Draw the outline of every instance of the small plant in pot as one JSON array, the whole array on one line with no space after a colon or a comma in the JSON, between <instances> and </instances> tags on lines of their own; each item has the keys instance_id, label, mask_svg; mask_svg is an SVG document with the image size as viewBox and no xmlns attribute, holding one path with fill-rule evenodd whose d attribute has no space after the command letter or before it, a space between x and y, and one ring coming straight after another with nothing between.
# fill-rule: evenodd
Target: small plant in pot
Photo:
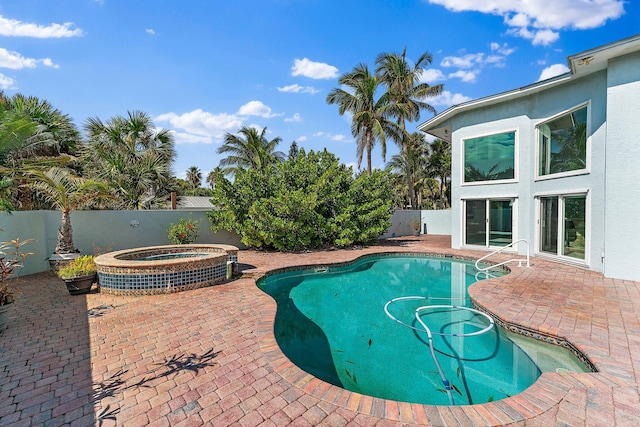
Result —
<instances>
[{"instance_id":1,"label":"small plant in pot","mask_svg":"<svg viewBox=\"0 0 640 427\"><path fill-rule=\"evenodd\" d=\"M80 256L58 270L58 276L63 279L70 294L75 295L85 294L89 292L92 286L96 281L97 270L94 261L94 256L90 255L86 255L84 256Z\"/></svg>"},{"instance_id":2,"label":"small plant in pot","mask_svg":"<svg viewBox=\"0 0 640 427\"><path fill-rule=\"evenodd\" d=\"M20 250L23 245L32 241L31 239L27 240L14 239L10 241L0 243L0 331L4 330L8 325L8 318L9 310L13 309L16 294L20 291L17 285L17 278L20 271L24 265L24 261L27 256L32 255L32 253L25 253Z\"/></svg>"}]
</instances>

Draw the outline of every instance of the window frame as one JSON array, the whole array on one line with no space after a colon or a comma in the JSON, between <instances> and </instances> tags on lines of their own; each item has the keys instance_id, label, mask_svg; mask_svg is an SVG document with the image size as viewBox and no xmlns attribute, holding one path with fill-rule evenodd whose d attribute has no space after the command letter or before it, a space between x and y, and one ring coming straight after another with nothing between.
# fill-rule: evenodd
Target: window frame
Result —
<instances>
[{"instance_id":1,"label":"window frame","mask_svg":"<svg viewBox=\"0 0 640 427\"><path fill-rule=\"evenodd\" d=\"M490 185L510 183L517 183L519 180L519 128L508 128L501 131L487 133L461 138L461 167L460 178L461 186L467 186ZM466 149L465 144L467 140L490 137L497 135L507 134L508 133L514 133L514 177L510 179L466 182L465 179L465 151Z\"/></svg>"},{"instance_id":2,"label":"window frame","mask_svg":"<svg viewBox=\"0 0 640 427\"><path fill-rule=\"evenodd\" d=\"M462 224L461 233L462 247L478 249L479 248L493 250L503 248L518 240L518 195L508 194L510 195L501 195L482 197L468 197L461 200L463 206L462 213ZM504 245L490 245L491 226L490 207L492 201L510 201L512 210L511 213L511 243ZM469 201L483 201L485 204L485 245L480 245L467 242L467 205ZM512 247L506 250L507 252L517 250L517 248Z\"/></svg>"},{"instance_id":3,"label":"window frame","mask_svg":"<svg viewBox=\"0 0 640 427\"><path fill-rule=\"evenodd\" d=\"M534 255L582 266L590 266L590 252L592 235L591 230L591 219L590 192L588 189L562 192L544 192L534 195L536 212L536 222ZM557 242L563 241L565 230L564 226L565 206L565 199L578 196L583 196L585 200L585 233L584 258L577 258L562 254L563 246L559 243L555 254L541 250L542 238L542 198L558 198L558 224L564 224L557 231Z\"/></svg>"},{"instance_id":4,"label":"window frame","mask_svg":"<svg viewBox=\"0 0 640 427\"><path fill-rule=\"evenodd\" d=\"M589 174L591 170L591 100L585 102L540 121L535 124L535 150L534 181L539 181ZM587 108L586 119L586 127L585 131L586 135L585 148L585 168L562 172L552 173L544 175L540 175L541 147L540 141L541 133L540 127L561 117L582 109Z\"/></svg>"}]
</instances>

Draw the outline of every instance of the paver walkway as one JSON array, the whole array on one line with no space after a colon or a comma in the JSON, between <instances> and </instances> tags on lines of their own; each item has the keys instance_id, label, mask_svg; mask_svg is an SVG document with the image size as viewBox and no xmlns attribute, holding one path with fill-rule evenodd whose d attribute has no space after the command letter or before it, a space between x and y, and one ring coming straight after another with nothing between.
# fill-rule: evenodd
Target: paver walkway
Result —
<instances>
[{"instance_id":1,"label":"paver walkway","mask_svg":"<svg viewBox=\"0 0 640 427\"><path fill-rule=\"evenodd\" d=\"M519 395L487 404L456 407L418 405L373 398L345 391L318 380L293 366L279 351L272 333L276 304L256 287L254 279L245 278L212 287L168 295L140 297L122 297L96 293L70 297L61 281L48 273L27 276L13 313L10 327L0 335L0 426L72 425L173 426L211 425L216 426L392 426L399 425L640 426L640 283L602 278L600 274L536 258L531 269L514 267L510 275L476 283L469 293L483 309L499 315L502 322L517 324L533 332L568 339L596 365L598 373L545 373L528 389ZM397 251L444 253L477 258L479 253L450 250L448 235L390 239L368 248L294 254L241 251L238 258L243 268L257 275L278 267L348 261L366 253Z\"/></svg>"}]
</instances>

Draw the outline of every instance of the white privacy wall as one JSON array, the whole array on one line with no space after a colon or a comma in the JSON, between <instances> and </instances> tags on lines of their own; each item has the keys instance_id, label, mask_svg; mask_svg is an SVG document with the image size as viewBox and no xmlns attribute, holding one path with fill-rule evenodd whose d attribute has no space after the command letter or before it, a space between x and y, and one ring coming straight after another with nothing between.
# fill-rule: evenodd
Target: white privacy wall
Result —
<instances>
[{"instance_id":1,"label":"white privacy wall","mask_svg":"<svg viewBox=\"0 0 640 427\"><path fill-rule=\"evenodd\" d=\"M182 210L101 211L72 211L71 216L74 245L84 254L93 254L97 251L102 252L138 247L169 244L167 233L170 224L179 222L180 218L189 219L190 210ZM0 241L12 240L17 237L37 240L23 247L26 251L35 253L26 259L23 275L49 270L48 259L55 249L57 238L57 231L61 221L61 211L20 211L10 214L0 213L0 236ZM192 211L193 220L201 219L197 243L212 243L227 244L242 247L239 237L234 233L223 231L216 233L210 230L205 211Z\"/></svg>"}]
</instances>

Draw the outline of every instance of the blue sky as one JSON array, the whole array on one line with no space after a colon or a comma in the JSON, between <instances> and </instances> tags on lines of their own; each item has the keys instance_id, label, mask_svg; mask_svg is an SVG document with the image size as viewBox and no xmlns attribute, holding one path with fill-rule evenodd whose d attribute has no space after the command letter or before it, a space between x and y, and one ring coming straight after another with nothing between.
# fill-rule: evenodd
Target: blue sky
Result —
<instances>
[{"instance_id":1,"label":"blue sky","mask_svg":"<svg viewBox=\"0 0 640 427\"><path fill-rule=\"evenodd\" d=\"M435 58L422 79L429 84L444 84L444 95L429 101L439 112L457 103L524 86L567 71L566 56L640 33L640 6L638 1L604 0L371 0L365 1L303 0L0 0L0 87L8 96L19 92L47 100L82 127L89 116L105 120L138 109L152 116L156 125L174 131L178 156L173 172L181 178L188 167L197 165L205 175L219 164L220 156L216 153L225 133L235 133L243 126L268 127L268 138L282 137L278 150L287 153L292 140L309 151L327 148L347 164L355 165L356 147L350 131L350 118L339 116L337 106L325 103L326 96L337 84L338 76L365 62L373 71L378 53L407 51L409 60L427 51ZM374 151L373 167L385 167L380 151ZM386 161L399 150L390 142ZM432 116L424 112L420 123Z\"/></svg>"}]
</instances>

